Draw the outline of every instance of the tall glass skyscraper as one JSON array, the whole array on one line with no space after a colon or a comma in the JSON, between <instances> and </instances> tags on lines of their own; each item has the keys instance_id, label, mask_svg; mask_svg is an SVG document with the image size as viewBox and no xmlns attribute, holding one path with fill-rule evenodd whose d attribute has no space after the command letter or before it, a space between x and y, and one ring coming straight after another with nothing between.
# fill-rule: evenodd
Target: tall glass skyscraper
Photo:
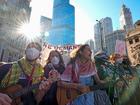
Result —
<instances>
[{"instance_id":1,"label":"tall glass skyscraper","mask_svg":"<svg viewBox=\"0 0 140 105\"><path fill-rule=\"evenodd\" d=\"M53 9L52 25L52 27L49 33L48 43L54 45L61 45L74 44L75 42L75 10L74 6L73 6L69 4L69 0L54 0Z\"/></svg>"}]
</instances>

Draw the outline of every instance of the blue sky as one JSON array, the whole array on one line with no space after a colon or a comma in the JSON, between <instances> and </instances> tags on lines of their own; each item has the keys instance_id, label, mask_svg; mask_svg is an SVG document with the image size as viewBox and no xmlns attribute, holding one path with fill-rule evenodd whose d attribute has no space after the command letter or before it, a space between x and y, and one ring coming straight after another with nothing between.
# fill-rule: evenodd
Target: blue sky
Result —
<instances>
[{"instance_id":1,"label":"blue sky","mask_svg":"<svg viewBox=\"0 0 140 105\"><path fill-rule=\"evenodd\" d=\"M116 29L119 28L119 23L120 9L123 3L127 6L126 7L130 8L131 12L132 12L133 20L134 22L139 19L140 19L140 13L139 15L140 7L140 0L75 0L76 4L79 4L82 9L83 7L83 10L87 12L87 13L94 22L98 19L99 20L104 17L111 17L113 22L113 26L115 26L112 28Z\"/></svg>"},{"instance_id":2,"label":"blue sky","mask_svg":"<svg viewBox=\"0 0 140 105\"><path fill-rule=\"evenodd\" d=\"M96 20L100 20L101 18L108 17L112 17L113 27L114 30L119 29L119 22L120 10L123 3L131 10L133 18L133 22L134 22L139 19L140 19L140 0L70 0L70 3L75 6L75 33L76 43L79 44L83 43L89 39L93 39L94 41L94 32L93 28L95 23L96 25ZM39 20L39 16L42 15L52 18L52 10L53 0L32 0L32 4L31 5L33 8L32 16L34 19L32 20Z\"/></svg>"}]
</instances>

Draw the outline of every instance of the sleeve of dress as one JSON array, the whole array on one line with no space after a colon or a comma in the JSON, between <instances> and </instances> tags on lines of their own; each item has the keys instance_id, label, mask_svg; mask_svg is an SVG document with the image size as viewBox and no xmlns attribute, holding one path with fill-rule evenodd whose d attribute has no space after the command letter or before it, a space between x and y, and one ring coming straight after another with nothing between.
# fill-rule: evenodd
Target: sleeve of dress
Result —
<instances>
[{"instance_id":1,"label":"sleeve of dress","mask_svg":"<svg viewBox=\"0 0 140 105\"><path fill-rule=\"evenodd\" d=\"M69 65L65 68L65 70L61 76L61 80L66 81L71 81L72 79L72 65L71 64Z\"/></svg>"},{"instance_id":2,"label":"sleeve of dress","mask_svg":"<svg viewBox=\"0 0 140 105\"><path fill-rule=\"evenodd\" d=\"M97 74L98 71L97 70L96 64L93 62L93 64L92 62L95 74Z\"/></svg>"},{"instance_id":3,"label":"sleeve of dress","mask_svg":"<svg viewBox=\"0 0 140 105\"><path fill-rule=\"evenodd\" d=\"M96 74L98 71L97 72L97 68L95 64L95 62L93 65L95 69Z\"/></svg>"}]
</instances>

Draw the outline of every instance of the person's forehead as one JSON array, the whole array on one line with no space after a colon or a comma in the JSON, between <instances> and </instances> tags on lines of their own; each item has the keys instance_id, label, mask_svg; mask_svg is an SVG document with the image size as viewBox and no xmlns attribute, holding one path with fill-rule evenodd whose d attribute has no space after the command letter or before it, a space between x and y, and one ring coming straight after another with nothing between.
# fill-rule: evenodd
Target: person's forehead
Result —
<instances>
[{"instance_id":1,"label":"person's forehead","mask_svg":"<svg viewBox=\"0 0 140 105\"><path fill-rule=\"evenodd\" d=\"M90 50L90 48L91 47L87 46L83 49L88 50Z\"/></svg>"},{"instance_id":2,"label":"person's forehead","mask_svg":"<svg viewBox=\"0 0 140 105\"><path fill-rule=\"evenodd\" d=\"M37 47L37 45L32 43L33 44L30 44L26 47Z\"/></svg>"},{"instance_id":3,"label":"person's forehead","mask_svg":"<svg viewBox=\"0 0 140 105\"><path fill-rule=\"evenodd\" d=\"M41 46L39 44L35 43L32 43L28 44L27 48L35 48L41 51Z\"/></svg>"}]
</instances>

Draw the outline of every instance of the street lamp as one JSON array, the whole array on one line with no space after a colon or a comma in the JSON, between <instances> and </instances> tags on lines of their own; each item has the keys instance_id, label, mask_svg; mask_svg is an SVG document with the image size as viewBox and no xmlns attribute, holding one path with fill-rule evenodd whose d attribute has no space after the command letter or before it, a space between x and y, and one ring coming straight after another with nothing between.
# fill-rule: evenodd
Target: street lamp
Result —
<instances>
[{"instance_id":1,"label":"street lamp","mask_svg":"<svg viewBox=\"0 0 140 105\"><path fill-rule=\"evenodd\" d=\"M101 37L100 41L101 39L101 50L103 51L104 50L103 45L103 37L102 30L103 32L102 23L98 20L96 20L99 24L101 36L100 39Z\"/></svg>"}]
</instances>

